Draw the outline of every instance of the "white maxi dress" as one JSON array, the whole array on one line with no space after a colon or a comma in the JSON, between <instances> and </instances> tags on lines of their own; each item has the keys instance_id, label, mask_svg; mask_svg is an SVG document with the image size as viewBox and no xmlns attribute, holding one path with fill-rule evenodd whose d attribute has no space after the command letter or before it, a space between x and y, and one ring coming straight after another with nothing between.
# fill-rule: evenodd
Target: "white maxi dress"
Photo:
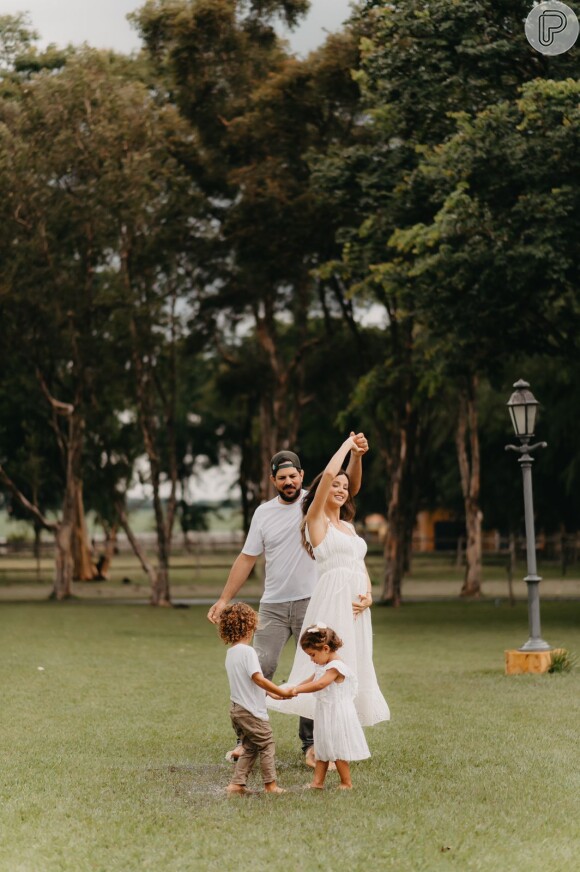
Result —
<instances>
[{"instance_id":1,"label":"white maxi dress","mask_svg":"<svg viewBox=\"0 0 580 872\"><path fill-rule=\"evenodd\" d=\"M313 549L318 571L318 580L305 615L302 631L320 622L335 630L344 644L336 653L352 670L357 679L358 688L354 701L361 726L370 726L390 719L390 711L378 685L372 657L373 652L372 626L370 609L366 609L355 618L352 607L359 594L367 594L367 573L364 561L367 549L366 542L356 534L353 526L349 523L350 533L342 532L329 522L324 540ZM277 711L315 719L315 694L300 694L296 698L280 701L267 697L267 706ZM298 645L292 669L286 685L293 686L314 675L314 664Z\"/></svg>"}]
</instances>

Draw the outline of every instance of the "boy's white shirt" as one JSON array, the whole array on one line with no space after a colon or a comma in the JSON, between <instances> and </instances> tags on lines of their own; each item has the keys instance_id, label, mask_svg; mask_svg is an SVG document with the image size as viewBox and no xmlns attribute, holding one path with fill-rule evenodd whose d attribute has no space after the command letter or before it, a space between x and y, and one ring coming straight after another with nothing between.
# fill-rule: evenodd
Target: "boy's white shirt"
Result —
<instances>
[{"instance_id":1,"label":"boy's white shirt","mask_svg":"<svg viewBox=\"0 0 580 872\"><path fill-rule=\"evenodd\" d=\"M300 526L303 518L302 507L302 498L307 492L303 490L299 499L289 504L284 503L277 497L259 506L254 513L249 531L242 552L247 555L258 556L264 553L266 559L264 592L261 599L261 603L275 603L299 600L311 597L317 580L316 564L302 545Z\"/></svg>"},{"instance_id":2,"label":"boy's white shirt","mask_svg":"<svg viewBox=\"0 0 580 872\"><path fill-rule=\"evenodd\" d=\"M255 649L244 643L240 643L228 648L225 664L230 686L230 697L233 702L237 703L256 717L263 720L269 720L266 704L266 692L252 681L252 676L256 673L263 674Z\"/></svg>"}]
</instances>

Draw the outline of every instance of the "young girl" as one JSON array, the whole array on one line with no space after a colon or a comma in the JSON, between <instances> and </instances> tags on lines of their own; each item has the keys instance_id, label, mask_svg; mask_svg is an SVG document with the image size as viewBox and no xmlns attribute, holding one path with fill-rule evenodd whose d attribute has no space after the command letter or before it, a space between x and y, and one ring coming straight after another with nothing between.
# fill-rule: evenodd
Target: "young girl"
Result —
<instances>
[{"instance_id":1,"label":"young girl","mask_svg":"<svg viewBox=\"0 0 580 872\"><path fill-rule=\"evenodd\" d=\"M342 646L342 642L334 630L319 622L314 626L307 628L300 638L301 648L315 665L315 674L292 689L299 694L306 693L315 693L314 734L314 750L316 761L313 780L309 787L322 790L330 761L335 761L340 778L339 789L352 789L349 761L369 758L370 754L354 703L357 690L357 680L354 671L338 657L337 650Z\"/></svg>"},{"instance_id":2,"label":"young girl","mask_svg":"<svg viewBox=\"0 0 580 872\"><path fill-rule=\"evenodd\" d=\"M274 756L275 746L266 706L266 692L270 693L278 699L288 698L296 694L291 689L283 690L263 676L256 652L250 645L258 622L258 614L246 603L237 603L224 608L219 619L219 631L221 639L231 646L226 655L226 668L230 685L230 695L231 701L230 716L234 727L241 735L243 751L237 761L232 779L227 789L229 795L247 794L246 781L259 754L265 792L278 794L285 792L277 785Z\"/></svg>"}]
</instances>

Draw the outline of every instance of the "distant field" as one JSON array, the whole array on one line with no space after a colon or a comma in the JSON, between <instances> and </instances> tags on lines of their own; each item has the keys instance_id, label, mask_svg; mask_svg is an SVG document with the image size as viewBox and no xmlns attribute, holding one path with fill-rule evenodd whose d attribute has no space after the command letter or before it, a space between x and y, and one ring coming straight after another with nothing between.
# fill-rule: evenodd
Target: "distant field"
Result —
<instances>
[{"instance_id":1,"label":"distant field","mask_svg":"<svg viewBox=\"0 0 580 872\"><path fill-rule=\"evenodd\" d=\"M25 539L32 542L33 536L31 525L23 521L11 519L6 510L0 510L0 539ZM225 508L210 514L208 520L210 530L221 531L242 529L242 518L241 511L230 508ZM152 508L139 508L131 511L130 516L132 527L137 534L153 532L155 528ZM103 533L102 528L96 524L93 513L88 513L87 522L90 537L96 536L102 537Z\"/></svg>"},{"instance_id":2,"label":"distant field","mask_svg":"<svg viewBox=\"0 0 580 872\"><path fill-rule=\"evenodd\" d=\"M217 547L212 552L205 549L188 553L178 550L172 558L171 583L174 598L217 598L239 549ZM404 580L403 597L409 600L459 596L464 571L449 554L418 555L413 561L411 574ZM53 576L54 567L51 557L44 557L38 564L29 557L9 557L0 555L0 599L41 599L48 595ZM75 583L74 591L77 596L97 599L147 597L150 584L137 561L130 553L122 553L113 562L108 582ZM562 577L559 565L540 562L540 573L543 577L540 594L545 598L580 598L580 578L579 567L571 567L567 575ZM485 565L484 570L483 596L504 599L508 597L507 577L503 565ZM375 599L378 599L382 588L383 562L380 552L376 549L370 551L367 563L373 584ZM263 564L259 560L255 575L243 588L243 596L258 597L262 589ZM523 580L526 571L524 565L519 564L514 579L513 588L515 599L526 599L527 590Z\"/></svg>"},{"instance_id":3,"label":"distant field","mask_svg":"<svg viewBox=\"0 0 580 872\"><path fill-rule=\"evenodd\" d=\"M241 519L238 511L228 508L210 516L210 530L202 545L194 545L186 552L182 532L176 529L171 567L171 582L174 599L214 598L223 586L232 563L239 551ZM49 594L54 570L50 539L46 539L42 559L37 562L31 556L30 527L22 522L10 521L5 512L0 512L0 538L9 539L26 534L29 541L22 554L0 554L0 599L43 599ZM403 597L409 600L458 596L463 579L464 567L458 566L454 551L414 555L410 575L404 580ZM149 581L125 541L112 566L108 582L74 584L75 595L90 599L127 599L148 597ZM541 593L544 598L580 598L580 564L571 564L564 575L559 561L545 561L539 553L539 572L543 579ZM508 597L506 558L493 554L484 554L483 591L485 597L504 599ZM148 507L132 511L131 519L134 530L144 541L150 559L154 562L153 514ZM370 541L367 562L377 600L381 595L384 568L381 545ZM513 591L516 599L525 599L528 591L522 579L526 575L525 561L519 560L513 580ZM262 589L263 564L259 560L254 577L244 586L243 595L258 598ZM89 517L90 536L94 534L94 519ZM232 532L231 542L227 544L227 535Z\"/></svg>"}]
</instances>

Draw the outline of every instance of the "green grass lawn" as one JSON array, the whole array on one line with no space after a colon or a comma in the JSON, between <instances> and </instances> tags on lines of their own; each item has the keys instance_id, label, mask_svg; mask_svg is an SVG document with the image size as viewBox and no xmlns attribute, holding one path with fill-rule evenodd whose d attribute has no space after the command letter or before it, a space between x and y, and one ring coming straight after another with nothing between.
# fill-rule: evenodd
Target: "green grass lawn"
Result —
<instances>
[{"instance_id":1,"label":"green grass lawn","mask_svg":"<svg viewBox=\"0 0 580 872\"><path fill-rule=\"evenodd\" d=\"M232 767L222 757L232 743L223 647L205 617L205 608L155 610L141 605L47 604L4 604L0 609L1 731L3 752L0 807L0 871L5 872L96 872L240 870L366 870L488 872L573 872L580 856L578 727L580 710L580 674L504 677L503 650L526 641L526 608L469 603L412 604L398 610L375 608L375 660L379 679L392 710L393 722L366 731L373 758L353 766L354 792L335 791L333 776L325 793L302 791L309 777L299 754L295 718L273 714L282 796L223 797ZM580 652L580 603L543 603L543 635L552 644ZM288 645L277 679L288 673L292 651Z\"/></svg>"}]
</instances>

